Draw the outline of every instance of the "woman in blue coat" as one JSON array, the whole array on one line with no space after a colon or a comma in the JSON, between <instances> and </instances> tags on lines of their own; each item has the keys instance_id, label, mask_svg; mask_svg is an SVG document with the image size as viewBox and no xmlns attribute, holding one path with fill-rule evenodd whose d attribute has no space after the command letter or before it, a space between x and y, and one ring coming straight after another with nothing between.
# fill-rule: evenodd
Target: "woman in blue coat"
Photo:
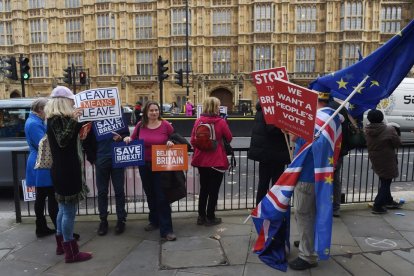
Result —
<instances>
[{"instance_id":1,"label":"woman in blue coat","mask_svg":"<svg viewBox=\"0 0 414 276\"><path fill-rule=\"evenodd\" d=\"M30 149L30 152L27 160L26 173L26 185L30 187L36 186L36 198L34 207L36 218L36 237L42 237L54 234L55 230L49 228L47 225L46 219L44 215L44 210L46 198L48 198L48 209L49 215L56 228L56 219L58 211L58 205L57 203L49 169L34 169L35 164L38 152L38 148L39 142L46 132L46 127L44 123L45 116L44 109L47 102L47 98L39 98L32 103L31 112L25 124L26 139Z\"/></svg>"}]
</instances>

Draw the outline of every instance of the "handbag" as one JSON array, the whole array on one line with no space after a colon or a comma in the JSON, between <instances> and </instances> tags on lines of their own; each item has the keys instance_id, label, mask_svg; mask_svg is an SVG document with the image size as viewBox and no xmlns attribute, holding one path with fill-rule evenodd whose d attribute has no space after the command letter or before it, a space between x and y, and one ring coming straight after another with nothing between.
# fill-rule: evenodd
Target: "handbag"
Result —
<instances>
[{"instance_id":1,"label":"handbag","mask_svg":"<svg viewBox=\"0 0 414 276\"><path fill-rule=\"evenodd\" d=\"M349 148L352 149L357 148L361 148L366 147L366 141L364 133L360 128L350 128L349 135Z\"/></svg>"},{"instance_id":2,"label":"handbag","mask_svg":"<svg viewBox=\"0 0 414 276\"><path fill-rule=\"evenodd\" d=\"M161 171L163 172L159 172L161 176L161 184L164 192L170 204L171 203L172 203L186 197L187 193L186 184L186 180L184 171Z\"/></svg>"},{"instance_id":3,"label":"handbag","mask_svg":"<svg viewBox=\"0 0 414 276\"><path fill-rule=\"evenodd\" d=\"M35 169L50 169L52 166L53 162L52 155L48 138L47 134L45 134L39 142L38 148L38 152L35 164Z\"/></svg>"},{"instance_id":4,"label":"handbag","mask_svg":"<svg viewBox=\"0 0 414 276\"><path fill-rule=\"evenodd\" d=\"M238 166L237 165L236 159L234 155L234 151L231 145L226 139L224 136L222 140L223 141L223 145L227 156L230 156L229 164L230 163L229 171L233 171L234 167Z\"/></svg>"}]
</instances>

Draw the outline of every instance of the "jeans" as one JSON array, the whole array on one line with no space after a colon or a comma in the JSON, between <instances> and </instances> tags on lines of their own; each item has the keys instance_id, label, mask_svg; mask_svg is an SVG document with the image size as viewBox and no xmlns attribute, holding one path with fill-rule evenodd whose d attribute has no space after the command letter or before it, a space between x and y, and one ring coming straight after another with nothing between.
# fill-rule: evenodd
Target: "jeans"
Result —
<instances>
[{"instance_id":1,"label":"jeans","mask_svg":"<svg viewBox=\"0 0 414 276\"><path fill-rule=\"evenodd\" d=\"M340 177L341 168L343 164L343 156L340 156L337 161L336 168L335 166L334 172L333 191L333 211L338 211L340 208L341 200L342 188L341 175Z\"/></svg>"},{"instance_id":2,"label":"jeans","mask_svg":"<svg viewBox=\"0 0 414 276\"><path fill-rule=\"evenodd\" d=\"M44 213L46 198L48 198L48 212L51 219L56 229L56 219L58 211L58 204L55 198L55 194L54 189L51 185L50 187L36 187L36 198L35 202L34 207L36 218L36 219L40 220L44 220L44 217L45 219Z\"/></svg>"},{"instance_id":3,"label":"jeans","mask_svg":"<svg viewBox=\"0 0 414 276\"><path fill-rule=\"evenodd\" d=\"M165 237L168 234L173 232L171 213L171 207L169 202L162 188L161 178L159 173L152 171L151 167L151 163L148 162L144 165L139 167L140 176L142 181L143 186L147 199L148 206L150 211L149 214L149 223L155 226L159 226L160 232L161 237Z\"/></svg>"},{"instance_id":4,"label":"jeans","mask_svg":"<svg viewBox=\"0 0 414 276\"><path fill-rule=\"evenodd\" d=\"M76 202L67 203L63 203L59 202L59 211L57 217L57 229L56 234L59 235L63 234L64 241L68 241L73 240L73 232L76 213Z\"/></svg>"},{"instance_id":5,"label":"jeans","mask_svg":"<svg viewBox=\"0 0 414 276\"><path fill-rule=\"evenodd\" d=\"M283 173L286 166L282 163L279 164L274 162L259 162L259 179L256 198L256 205L265 197L269 189L269 184L270 182L270 187L274 185L275 183Z\"/></svg>"},{"instance_id":6,"label":"jeans","mask_svg":"<svg viewBox=\"0 0 414 276\"><path fill-rule=\"evenodd\" d=\"M374 206L375 208L379 208L388 204L390 204L393 202L393 198L391 195L390 188L392 180L393 179L385 179L380 177L380 184L377 195L374 202Z\"/></svg>"},{"instance_id":7,"label":"jeans","mask_svg":"<svg viewBox=\"0 0 414 276\"><path fill-rule=\"evenodd\" d=\"M200 217L206 217L209 219L215 219L215 211L217 203L219 191L224 174L224 173L220 172L209 167L200 167L198 168L200 175L200 191L199 198L198 213Z\"/></svg>"},{"instance_id":8,"label":"jeans","mask_svg":"<svg viewBox=\"0 0 414 276\"><path fill-rule=\"evenodd\" d=\"M96 182L98 193L98 205L99 215L101 220L106 220L108 215L108 203L109 181L111 179L115 195L116 211L118 220L125 221L127 214L125 208L124 178L124 168L112 168L112 162L111 158L99 158L95 164L96 170Z\"/></svg>"}]
</instances>

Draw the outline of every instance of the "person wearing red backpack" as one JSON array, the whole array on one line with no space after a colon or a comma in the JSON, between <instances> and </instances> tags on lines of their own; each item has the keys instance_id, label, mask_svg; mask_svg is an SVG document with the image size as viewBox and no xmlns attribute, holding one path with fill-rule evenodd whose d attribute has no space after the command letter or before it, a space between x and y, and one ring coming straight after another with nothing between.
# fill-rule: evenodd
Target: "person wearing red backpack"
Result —
<instances>
[{"instance_id":1,"label":"person wearing red backpack","mask_svg":"<svg viewBox=\"0 0 414 276\"><path fill-rule=\"evenodd\" d=\"M218 98L214 97L208 97L203 102L203 112L195 122L192 132L190 141L194 149L194 154L191 161L192 166L197 167L200 175L200 187L197 225L201 225L210 226L220 224L222 220L214 215L217 203L220 186L223 179L224 173L229 167L229 163L227 157L223 144L223 137L230 143L232 139L232 134L226 121L219 116L219 110L220 102Z\"/></svg>"}]
</instances>

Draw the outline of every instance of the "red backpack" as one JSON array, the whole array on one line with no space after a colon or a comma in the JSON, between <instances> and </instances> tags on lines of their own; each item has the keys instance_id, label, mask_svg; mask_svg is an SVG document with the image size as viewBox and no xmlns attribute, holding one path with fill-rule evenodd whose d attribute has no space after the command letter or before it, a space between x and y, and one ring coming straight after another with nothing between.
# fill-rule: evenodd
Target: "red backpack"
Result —
<instances>
[{"instance_id":1,"label":"red backpack","mask_svg":"<svg viewBox=\"0 0 414 276\"><path fill-rule=\"evenodd\" d=\"M217 144L214 126L214 124L202 123L200 123L197 127L195 131L195 136L194 147L202 151L213 151L217 148Z\"/></svg>"}]
</instances>

